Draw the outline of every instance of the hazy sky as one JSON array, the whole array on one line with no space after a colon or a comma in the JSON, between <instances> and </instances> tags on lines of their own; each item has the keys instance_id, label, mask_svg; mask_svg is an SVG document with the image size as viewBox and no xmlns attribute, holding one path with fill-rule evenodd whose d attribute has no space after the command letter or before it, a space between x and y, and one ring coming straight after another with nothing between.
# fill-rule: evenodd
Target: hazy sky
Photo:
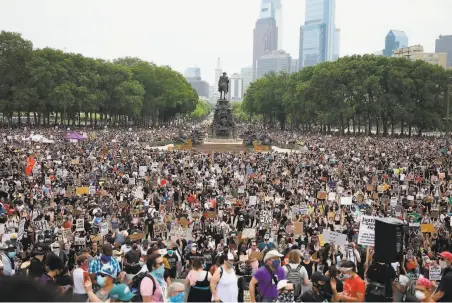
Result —
<instances>
[{"instance_id":1,"label":"hazy sky","mask_svg":"<svg viewBox=\"0 0 452 303\"><path fill-rule=\"evenodd\" d=\"M222 67L229 75L252 63L252 42L253 30L259 11L261 0L72 0L0 0L0 30L21 32L25 38L31 40L38 49L47 46L94 57L112 59L125 56L134 56L163 65L169 65L176 70L182 72L188 67L196 66L201 68L202 77L212 85L217 58L221 58ZM336 27L341 28L341 56L353 54L371 53L383 49L385 36L390 29L404 30L408 36L410 45L422 44L426 51L434 51L435 39L441 34L452 34L452 0L336 0ZM283 10L284 49L298 59L299 37L299 28L304 22L305 0L282 0Z\"/></svg>"}]
</instances>

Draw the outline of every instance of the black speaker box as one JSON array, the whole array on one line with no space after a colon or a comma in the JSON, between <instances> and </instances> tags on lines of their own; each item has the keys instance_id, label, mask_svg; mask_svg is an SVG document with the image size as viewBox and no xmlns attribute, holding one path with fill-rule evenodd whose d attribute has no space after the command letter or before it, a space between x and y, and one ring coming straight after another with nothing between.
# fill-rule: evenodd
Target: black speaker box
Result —
<instances>
[{"instance_id":1,"label":"black speaker box","mask_svg":"<svg viewBox=\"0 0 452 303\"><path fill-rule=\"evenodd\" d=\"M390 263L394 262L399 261L399 257L403 250L403 222L397 219L393 218L376 218L375 223L375 237L374 258L377 262L386 263Z\"/></svg>"}]
</instances>

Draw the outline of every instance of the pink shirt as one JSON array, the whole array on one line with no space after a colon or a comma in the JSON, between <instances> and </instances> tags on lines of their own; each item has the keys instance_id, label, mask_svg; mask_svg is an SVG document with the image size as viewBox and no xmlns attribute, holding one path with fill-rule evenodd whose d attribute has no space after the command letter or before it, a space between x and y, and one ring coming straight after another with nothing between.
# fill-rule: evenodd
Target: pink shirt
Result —
<instances>
[{"instance_id":1,"label":"pink shirt","mask_svg":"<svg viewBox=\"0 0 452 303\"><path fill-rule=\"evenodd\" d=\"M164 302L162 294L162 289L158 282L155 280L156 284L157 283L155 292L153 294L153 287L154 289L153 281L148 277L144 277L140 285L140 290L141 296L151 296L151 300L150 302L162 303Z\"/></svg>"}]
</instances>

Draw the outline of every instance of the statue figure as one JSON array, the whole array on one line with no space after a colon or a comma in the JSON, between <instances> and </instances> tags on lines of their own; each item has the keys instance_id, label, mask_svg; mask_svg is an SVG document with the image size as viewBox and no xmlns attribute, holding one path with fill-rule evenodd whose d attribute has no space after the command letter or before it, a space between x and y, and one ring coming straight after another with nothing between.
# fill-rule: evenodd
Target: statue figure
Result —
<instances>
[{"instance_id":1,"label":"statue figure","mask_svg":"<svg viewBox=\"0 0 452 303\"><path fill-rule=\"evenodd\" d=\"M225 72L224 71L222 76L220 76L218 84L218 90L220 93L220 99L224 99L225 100L228 92L229 84L229 80Z\"/></svg>"}]
</instances>

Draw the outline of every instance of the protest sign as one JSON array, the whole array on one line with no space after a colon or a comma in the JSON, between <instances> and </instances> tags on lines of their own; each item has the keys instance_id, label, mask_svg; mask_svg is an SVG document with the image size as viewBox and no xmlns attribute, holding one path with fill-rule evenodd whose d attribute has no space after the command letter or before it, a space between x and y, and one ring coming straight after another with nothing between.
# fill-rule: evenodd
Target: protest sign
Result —
<instances>
[{"instance_id":1,"label":"protest sign","mask_svg":"<svg viewBox=\"0 0 452 303\"><path fill-rule=\"evenodd\" d=\"M371 216L363 216L360 225L358 237L358 244L363 245L369 245L373 246L375 242L375 217Z\"/></svg>"},{"instance_id":2,"label":"protest sign","mask_svg":"<svg viewBox=\"0 0 452 303\"><path fill-rule=\"evenodd\" d=\"M347 244L347 235L341 233L328 230L324 230L322 234L323 234L323 236L325 243L333 243L337 246L338 245L345 247Z\"/></svg>"},{"instance_id":3,"label":"protest sign","mask_svg":"<svg viewBox=\"0 0 452 303\"><path fill-rule=\"evenodd\" d=\"M343 205L352 205L352 197L350 196L346 197L341 197L340 204Z\"/></svg>"},{"instance_id":4,"label":"protest sign","mask_svg":"<svg viewBox=\"0 0 452 303\"><path fill-rule=\"evenodd\" d=\"M84 219L77 219L76 222L76 231L85 231L84 224Z\"/></svg>"},{"instance_id":5,"label":"protest sign","mask_svg":"<svg viewBox=\"0 0 452 303\"><path fill-rule=\"evenodd\" d=\"M328 196L328 200L331 201L335 201L336 197L336 193L332 192L329 192Z\"/></svg>"},{"instance_id":6,"label":"protest sign","mask_svg":"<svg viewBox=\"0 0 452 303\"><path fill-rule=\"evenodd\" d=\"M421 224L421 232L424 233L432 233L434 232L434 228L433 224Z\"/></svg>"},{"instance_id":7,"label":"protest sign","mask_svg":"<svg viewBox=\"0 0 452 303\"><path fill-rule=\"evenodd\" d=\"M437 281L441 280L441 267L439 266L434 265L429 267L429 280L433 281Z\"/></svg>"},{"instance_id":8,"label":"protest sign","mask_svg":"<svg viewBox=\"0 0 452 303\"><path fill-rule=\"evenodd\" d=\"M86 243L86 239L83 237L75 237L74 241L74 245L79 246L84 246Z\"/></svg>"},{"instance_id":9,"label":"protest sign","mask_svg":"<svg viewBox=\"0 0 452 303\"><path fill-rule=\"evenodd\" d=\"M303 235L303 222L294 222L294 232L293 230L294 236L299 236Z\"/></svg>"},{"instance_id":10,"label":"protest sign","mask_svg":"<svg viewBox=\"0 0 452 303\"><path fill-rule=\"evenodd\" d=\"M76 195L82 196L80 195L88 195L89 193L89 187L88 187L84 186L86 187L76 187L76 191L75 189Z\"/></svg>"},{"instance_id":11,"label":"protest sign","mask_svg":"<svg viewBox=\"0 0 452 303\"><path fill-rule=\"evenodd\" d=\"M253 228L245 228L242 232L242 233L241 237L245 239L254 239L256 236L256 230Z\"/></svg>"}]
</instances>

